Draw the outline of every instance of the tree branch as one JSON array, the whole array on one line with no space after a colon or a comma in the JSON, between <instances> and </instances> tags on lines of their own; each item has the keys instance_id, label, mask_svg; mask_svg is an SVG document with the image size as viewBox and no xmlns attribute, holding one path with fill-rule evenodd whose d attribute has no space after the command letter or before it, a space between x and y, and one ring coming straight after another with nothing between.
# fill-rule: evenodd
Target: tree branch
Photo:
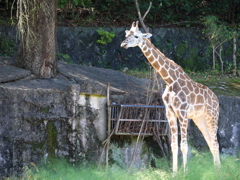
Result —
<instances>
[{"instance_id":1,"label":"tree branch","mask_svg":"<svg viewBox=\"0 0 240 180\"><path fill-rule=\"evenodd\" d=\"M149 6L143 17L143 22L146 16L150 10L152 5L152 2L150 2Z\"/></svg>"},{"instance_id":2,"label":"tree branch","mask_svg":"<svg viewBox=\"0 0 240 180\"><path fill-rule=\"evenodd\" d=\"M139 7L138 1L136 0L135 1L135 2L138 14L139 20L145 32L145 33L149 33L149 31L147 27L145 26L144 22L143 22L146 16L150 10L151 6L152 6L152 2L151 1L147 11L145 13L142 19L141 13Z\"/></svg>"}]
</instances>

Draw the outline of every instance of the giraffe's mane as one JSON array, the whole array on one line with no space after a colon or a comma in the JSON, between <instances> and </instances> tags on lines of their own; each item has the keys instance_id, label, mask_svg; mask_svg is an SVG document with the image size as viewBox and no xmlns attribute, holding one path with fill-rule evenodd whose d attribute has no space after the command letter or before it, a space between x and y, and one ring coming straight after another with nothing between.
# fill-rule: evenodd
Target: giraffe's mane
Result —
<instances>
[{"instance_id":1,"label":"giraffe's mane","mask_svg":"<svg viewBox=\"0 0 240 180\"><path fill-rule=\"evenodd\" d=\"M191 79L185 72L182 67L175 62L164 55L159 49L155 47L155 45L151 43L149 39L145 38L144 38L147 44L148 45L154 48L154 50L155 50L160 54L161 54L163 58L168 60L172 65L176 66L176 68L177 68L181 71L190 79Z\"/></svg>"}]
</instances>

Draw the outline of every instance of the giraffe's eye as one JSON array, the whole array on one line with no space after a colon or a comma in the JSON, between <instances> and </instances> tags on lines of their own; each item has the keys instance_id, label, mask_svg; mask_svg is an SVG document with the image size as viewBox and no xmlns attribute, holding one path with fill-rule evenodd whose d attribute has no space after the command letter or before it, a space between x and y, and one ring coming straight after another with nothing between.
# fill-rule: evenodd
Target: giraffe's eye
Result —
<instances>
[{"instance_id":1,"label":"giraffe's eye","mask_svg":"<svg viewBox=\"0 0 240 180\"><path fill-rule=\"evenodd\" d=\"M136 38L138 38L138 36L133 36Z\"/></svg>"}]
</instances>

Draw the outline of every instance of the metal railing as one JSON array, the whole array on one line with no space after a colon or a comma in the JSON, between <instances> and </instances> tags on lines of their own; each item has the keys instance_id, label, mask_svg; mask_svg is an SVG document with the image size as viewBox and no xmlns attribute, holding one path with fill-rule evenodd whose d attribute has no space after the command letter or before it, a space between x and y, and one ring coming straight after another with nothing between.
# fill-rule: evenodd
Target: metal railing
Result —
<instances>
[{"instance_id":1,"label":"metal railing","mask_svg":"<svg viewBox=\"0 0 240 180\"><path fill-rule=\"evenodd\" d=\"M165 106L161 106L141 105L134 105L116 104L112 104L110 105L111 111L111 132L114 128L114 134L119 135L138 135L142 125L143 127L141 134L142 135L152 136L153 134L154 133L159 135L164 136L168 135L168 129L169 131L168 122L165 115Z\"/></svg>"}]
</instances>

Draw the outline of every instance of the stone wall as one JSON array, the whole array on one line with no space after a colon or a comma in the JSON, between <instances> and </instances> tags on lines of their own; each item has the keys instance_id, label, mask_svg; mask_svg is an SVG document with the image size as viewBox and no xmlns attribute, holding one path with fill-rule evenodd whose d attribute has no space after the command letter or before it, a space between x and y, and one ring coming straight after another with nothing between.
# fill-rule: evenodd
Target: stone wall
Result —
<instances>
[{"instance_id":1,"label":"stone wall","mask_svg":"<svg viewBox=\"0 0 240 180\"><path fill-rule=\"evenodd\" d=\"M135 68L142 68L147 67L147 60L143 55L139 48L130 48L126 50L120 47L121 42L124 40L126 28L105 28L105 30L110 31L114 31L116 35L112 42L106 45L101 45L96 42L100 37L96 31L99 28L94 28L78 27L74 28L62 27L58 29L58 39L59 53L64 54L69 54L72 60L77 63L101 67L108 67L114 69L118 69L122 67ZM152 29L153 36L151 39L154 44L169 57L174 59L174 60L182 65L186 66L186 62L190 66L199 62L200 66L202 62L206 62L204 54L206 49L205 48L207 42L204 38L203 40L200 30L196 29L172 28L163 28L159 29Z\"/></svg>"},{"instance_id":2,"label":"stone wall","mask_svg":"<svg viewBox=\"0 0 240 180\"><path fill-rule=\"evenodd\" d=\"M124 39L125 35L125 30L130 28L129 27L123 28L103 28L107 31L113 31L116 35L111 43L104 45L97 43L97 40L101 38L97 31L100 28L90 27L57 27L57 41L58 49L57 51L58 59L78 64L115 69L118 69L126 67L131 68L145 68L149 66L146 59L139 48L134 48L124 49L119 46ZM197 69L199 70L211 65L211 53L206 52L209 42L201 32L201 29L195 28L154 28L149 31L154 35L150 38L153 44L169 57L186 69L193 71ZM13 39L18 45L18 41L15 41L16 37L16 31L14 27L0 27L0 36L4 36L8 39ZM224 60L232 61L232 45L229 45L224 48L223 52ZM16 51L17 47L13 50ZM2 53L0 49L0 54Z\"/></svg>"},{"instance_id":3,"label":"stone wall","mask_svg":"<svg viewBox=\"0 0 240 180\"><path fill-rule=\"evenodd\" d=\"M16 174L22 171L22 167L29 165L30 162L38 163L47 158L56 156L67 157L71 162L82 161L94 162L99 158L100 142L106 139L106 97L94 95L80 94L80 85L69 80L61 79L51 79L47 80L41 79L35 80L24 80L8 83L0 84L0 176L12 173Z\"/></svg>"}]
</instances>

